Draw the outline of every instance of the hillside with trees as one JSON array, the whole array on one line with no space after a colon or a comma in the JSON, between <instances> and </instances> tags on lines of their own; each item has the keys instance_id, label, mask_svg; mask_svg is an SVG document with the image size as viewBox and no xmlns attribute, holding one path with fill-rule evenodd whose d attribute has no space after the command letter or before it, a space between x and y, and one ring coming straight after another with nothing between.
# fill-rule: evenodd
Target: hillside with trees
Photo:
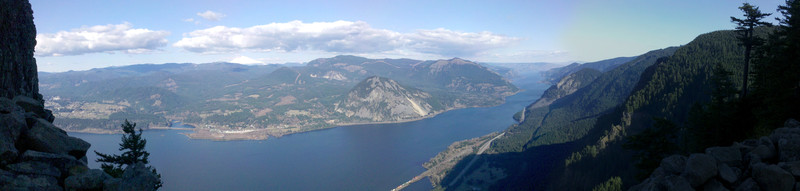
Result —
<instances>
[{"instance_id":1,"label":"hillside with trees","mask_svg":"<svg viewBox=\"0 0 800 191\"><path fill-rule=\"evenodd\" d=\"M515 94L519 90L502 76L479 64L458 58L428 61L405 59L371 59L354 56L337 56L313 60L302 66L266 65L244 65L232 63L137 65L55 73L42 73L40 84L47 97L47 105L58 119L54 122L68 131L99 133L119 132L115 127L126 119L138 122L143 129L163 127L177 121L197 127L194 138L224 137L223 139L261 139L355 123L392 122L420 119L453 109L491 106L503 103L505 96ZM355 98L347 96L350 90L357 87L360 82L372 76L382 77L407 87L423 91L424 95L399 95L403 104L377 105L351 104L346 107L340 104L350 103ZM412 102L423 107L422 112L404 117L388 116L393 112L411 108ZM350 117L363 109L371 111L357 117ZM384 117L372 118L374 113L384 113ZM409 103L404 97L415 100Z\"/></svg>"},{"instance_id":2,"label":"hillside with trees","mask_svg":"<svg viewBox=\"0 0 800 191\"><path fill-rule=\"evenodd\" d=\"M622 69L631 62L603 74L593 82L570 95L559 99L545 109L530 109L522 123L508 128L505 136L492 144L493 153L481 158L485 164L473 169L467 169L471 177L455 185L475 186L478 181L490 185L481 187L504 190L532 189L569 190L587 190L595 188L629 188L648 176L663 158L673 154L686 154L701 151L710 146L727 146L733 142L767 135L787 119L800 117L799 103L800 97L800 63L794 55L798 55L798 19L792 16L800 12L800 5L795 1L787 1L787 5L781 7L780 27L756 26L748 33L748 27L741 27L736 30L718 31L700 35L691 42L678 48L671 48L672 52L650 57L651 64L641 65L638 70L630 69L626 78ZM505 178L488 182L479 173L486 170L504 172ZM759 14L756 8L745 4L742 9L746 17ZM745 84L749 84L749 93L744 93ZM763 39L746 41L748 37ZM602 76L620 77L613 80ZM748 44L754 45L749 52Z\"/></svg>"}]
</instances>

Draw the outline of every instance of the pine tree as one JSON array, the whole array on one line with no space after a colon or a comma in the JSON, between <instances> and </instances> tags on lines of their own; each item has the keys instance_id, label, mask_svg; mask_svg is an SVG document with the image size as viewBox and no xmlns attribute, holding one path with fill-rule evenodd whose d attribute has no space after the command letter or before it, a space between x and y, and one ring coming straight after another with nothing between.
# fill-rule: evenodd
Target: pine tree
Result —
<instances>
[{"instance_id":1,"label":"pine tree","mask_svg":"<svg viewBox=\"0 0 800 191\"><path fill-rule=\"evenodd\" d=\"M736 29L739 33L738 39L741 41L741 45L745 47L745 54L742 89L741 97L744 98L747 94L748 90L747 85L748 87L749 66L751 54L753 47L762 44L762 39L754 35L754 29L759 26L771 26L771 23L760 21L762 19L772 14L767 13L762 13L759 8L753 6L748 3L744 3L739 9L744 12L744 18L740 19L732 16L730 20L738 25Z\"/></svg>"},{"instance_id":2,"label":"pine tree","mask_svg":"<svg viewBox=\"0 0 800 191\"><path fill-rule=\"evenodd\" d=\"M95 161L102 163L101 167L105 172L114 177L120 177L124 171L124 167L138 163L149 164L148 158L150 154L144 150L147 142L146 140L142 138L142 129L137 133L135 129L137 123L131 123L126 119L121 126L124 133L122 136L119 151L124 151L122 155L110 154L105 154L95 151L99 158ZM149 167L147 168L152 168L153 173L160 179L161 176L157 172L155 168ZM160 188L162 184L159 179L159 182L154 189Z\"/></svg>"},{"instance_id":3,"label":"pine tree","mask_svg":"<svg viewBox=\"0 0 800 191\"><path fill-rule=\"evenodd\" d=\"M780 126L788 118L800 118L800 74L800 57L796 56L800 54L800 17L794 17L800 14L800 1L792 0L788 0L785 5L779 6L778 10L784 18L778 18L779 24L777 28L768 38L765 45L759 48L755 58L756 67L754 84L755 88L754 94L758 94L756 99L760 102L755 113L756 113L759 120L759 128L770 129Z\"/></svg>"}]
</instances>

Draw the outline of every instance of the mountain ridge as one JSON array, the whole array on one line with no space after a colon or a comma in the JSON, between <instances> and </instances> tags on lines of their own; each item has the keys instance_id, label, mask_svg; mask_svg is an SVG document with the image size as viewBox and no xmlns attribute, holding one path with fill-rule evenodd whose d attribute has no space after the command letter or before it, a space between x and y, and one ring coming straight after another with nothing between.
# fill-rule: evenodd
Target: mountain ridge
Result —
<instances>
[{"instance_id":1,"label":"mountain ridge","mask_svg":"<svg viewBox=\"0 0 800 191\"><path fill-rule=\"evenodd\" d=\"M59 120L55 122L69 131L97 131L114 127L119 121L118 116L130 116L144 127L164 128L172 121L178 121L198 127L195 131L205 132L192 137L226 140L233 139L261 139L347 124L370 122L392 122L348 118L345 112L337 112L335 104L344 98L352 88L370 76L380 76L402 85L425 92L428 98L409 97L423 112L432 114L457 108L490 106L503 103L504 97L520 91L505 78L483 66L471 61L455 58L446 60L372 59L354 56L341 55L336 57L315 59L301 66L265 65L244 65L229 63L148 65L115 67L60 73L48 73L43 75L41 83L44 91L48 93L48 108L52 108ZM255 132L244 136L213 132ZM403 121L413 119L403 117Z\"/></svg>"}]
</instances>

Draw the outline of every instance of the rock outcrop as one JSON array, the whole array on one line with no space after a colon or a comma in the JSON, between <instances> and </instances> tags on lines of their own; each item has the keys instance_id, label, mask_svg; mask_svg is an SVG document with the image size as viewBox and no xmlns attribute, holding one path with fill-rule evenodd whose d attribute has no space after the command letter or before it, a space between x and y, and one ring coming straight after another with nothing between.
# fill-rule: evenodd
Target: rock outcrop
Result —
<instances>
[{"instance_id":1,"label":"rock outcrop","mask_svg":"<svg viewBox=\"0 0 800 191\"><path fill-rule=\"evenodd\" d=\"M0 43L0 73L0 96L11 99L18 95L21 95L33 98L41 102L42 98L38 91L37 67L33 55L36 42L36 29L33 20L33 12L29 2L20 0L2 0L0 3Z\"/></svg>"},{"instance_id":2,"label":"rock outcrop","mask_svg":"<svg viewBox=\"0 0 800 191\"><path fill-rule=\"evenodd\" d=\"M769 136L737 142L728 147L717 147L707 148L705 153L691 154L688 158L680 155L674 155L662 159L660 166L654 170L650 177L644 180L641 184L631 187L631 190L767 190L788 191L800 189L800 156L800 122L790 118L783 127L777 129Z\"/></svg>"},{"instance_id":3,"label":"rock outcrop","mask_svg":"<svg viewBox=\"0 0 800 191\"><path fill-rule=\"evenodd\" d=\"M548 88L539 99L530 106L531 109L548 106L556 100L562 97L564 97L573 93L579 89L584 87L600 76L602 73L596 69L586 68L570 74L561 79L555 84Z\"/></svg>"},{"instance_id":4,"label":"rock outcrop","mask_svg":"<svg viewBox=\"0 0 800 191\"><path fill-rule=\"evenodd\" d=\"M372 76L362 81L354 87L336 107L336 111L344 114L348 117L356 117L372 121L396 121L421 118L434 112L435 110L428 100L432 97L430 94L419 90L403 86L391 79L376 76Z\"/></svg>"},{"instance_id":5,"label":"rock outcrop","mask_svg":"<svg viewBox=\"0 0 800 191\"><path fill-rule=\"evenodd\" d=\"M152 190L159 180L152 171L140 169L146 168L143 164L129 165L121 178L112 178L102 170L88 170L86 153L91 145L83 140L70 136L64 131L52 124L54 117L49 110L44 109L44 102L38 91L38 84L36 64L33 55L36 34L30 2L23 0L0 0L0 52L0 190L132 190Z\"/></svg>"}]
</instances>

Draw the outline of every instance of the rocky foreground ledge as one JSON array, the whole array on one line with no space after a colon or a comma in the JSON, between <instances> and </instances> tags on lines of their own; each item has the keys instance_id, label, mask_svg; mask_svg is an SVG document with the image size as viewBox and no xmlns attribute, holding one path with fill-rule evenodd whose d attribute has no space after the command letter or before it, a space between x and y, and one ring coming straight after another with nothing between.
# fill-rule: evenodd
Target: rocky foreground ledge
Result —
<instances>
[{"instance_id":1,"label":"rocky foreground ledge","mask_svg":"<svg viewBox=\"0 0 800 191\"><path fill-rule=\"evenodd\" d=\"M159 180L157 176L143 164L129 165L120 178L113 178L100 169L88 169L86 152L90 148L90 144L80 139L68 136L66 132L52 125L52 115L42 107L41 101L26 96L17 96L12 99L0 97L0 190L152 190Z\"/></svg>"},{"instance_id":2,"label":"rocky foreground ledge","mask_svg":"<svg viewBox=\"0 0 800 191\"><path fill-rule=\"evenodd\" d=\"M800 189L800 147L800 122L791 119L786 121L784 127L777 129L769 136L737 142L728 147L715 147L707 148L705 153L697 153L687 156L675 155L664 158L658 168L645 180L639 185L634 186L629 190L767 190L788 191Z\"/></svg>"}]
</instances>

